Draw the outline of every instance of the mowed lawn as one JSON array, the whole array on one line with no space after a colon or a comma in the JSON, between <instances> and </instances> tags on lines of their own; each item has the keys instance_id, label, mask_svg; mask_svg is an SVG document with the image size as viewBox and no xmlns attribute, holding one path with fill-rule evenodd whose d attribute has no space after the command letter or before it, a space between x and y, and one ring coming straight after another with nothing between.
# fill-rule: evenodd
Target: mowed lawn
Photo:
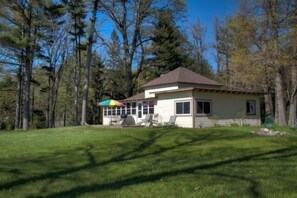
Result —
<instances>
[{"instance_id":1,"label":"mowed lawn","mask_svg":"<svg viewBox=\"0 0 297 198\"><path fill-rule=\"evenodd\" d=\"M0 197L130 197L270 197L297 197L297 132L291 131L286 137L259 137L248 133L252 128L224 127L205 129L147 128L131 128L115 129L84 127L70 127L54 129L36 130L28 132L0 132Z\"/></svg>"}]
</instances>

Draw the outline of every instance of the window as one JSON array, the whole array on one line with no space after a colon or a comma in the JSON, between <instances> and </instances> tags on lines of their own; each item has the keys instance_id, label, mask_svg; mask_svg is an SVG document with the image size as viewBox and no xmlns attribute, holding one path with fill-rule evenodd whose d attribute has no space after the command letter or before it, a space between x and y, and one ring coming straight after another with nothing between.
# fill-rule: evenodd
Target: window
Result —
<instances>
[{"instance_id":1,"label":"window","mask_svg":"<svg viewBox=\"0 0 297 198\"><path fill-rule=\"evenodd\" d=\"M131 103L127 103L126 105L127 109L127 115L131 115L131 110L130 106L131 108Z\"/></svg>"},{"instance_id":2,"label":"window","mask_svg":"<svg viewBox=\"0 0 297 198\"><path fill-rule=\"evenodd\" d=\"M249 115L256 115L256 101L254 100L247 100L246 103L246 114Z\"/></svg>"},{"instance_id":3,"label":"window","mask_svg":"<svg viewBox=\"0 0 297 198\"><path fill-rule=\"evenodd\" d=\"M123 106L121 107L122 113L122 114L126 114L126 113L125 109L126 110L125 106Z\"/></svg>"},{"instance_id":4,"label":"window","mask_svg":"<svg viewBox=\"0 0 297 198\"><path fill-rule=\"evenodd\" d=\"M190 102L186 101L188 102L178 102L174 103L176 104L176 114L180 115L183 114L190 114Z\"/></svg>"},{"instance_id":5,"label":"window","mask_svg":"<svg viewBox=\"0 0 297 198\"><path fill-rule=\"evenodd\" d=\"M197 100L196 113L199 114L207 115L211 115L211 101L209 100Z\"/></svg>"},{"instance_id":6,"label":"window","mask_svg":"<svg viewBox=\"0 0 297 198\"><path fill-rule=\"evenodd\" d=\"M149 114L154 114L154 101L149 101Z\"/></svg>"},{"instance_id":7,"label":"window","mask_svg":"<svg viewBox=\"0 0 297 198\"><path fill-rule=\"evenodd\" d=\"M143 113L144 115L148 114L148 102L144 101L143 104Z\"/></svg>"},{"instance_id":8,"label":"window","mask_svg":"<svg viewBox=\"0 0 297 198\"><path fill-rule=\"evenodd\" d=\"M138 103L138 118L141 118L142 116L142 103Z\"/></svg>"},{"instance_id":9,"label":"window","mask_svg":"<svg viewBox=\"0 0 297 198\"><path fill-rule=\"evenodd\" d=\"M112 109L109 107L108 108L108 115L109 117L112 113Z\"/></svg>"},{"instance_id":10,"label":"window","mask_svg":"<svg viewBox=\"0 0 297 198\"><path fill-rule=\"evenodd\" d=\"M112 115L116 115L116 108L114 107L112 107Z\"/></svg>"},{"instance_id":11,"label":"window","mask_svg":"<svg viewBox=\"0 0 297 198\"><path fill-rule=\"evenodd\" d=\"M116 107L116 113L117 111L116 115L121 115L121 108L120 107Z\"/></svg>"},{"instance_id":12,"label":"window","mask_svg":"<svg viewBox=\"0 0 297 198\"><path fill-rule=\"evenodd\" d=\"M107 116L107 107L104 107L104 111L103 109L104 113L104 116Z\"/></svg>"},{"instance_id":13,"label":"window","mask_svg":"<svg viewBox=\"0 0 297 198\"><path fill-rule=\"evenodd\" d=\"M136 115L136 103L132 103L132 115Z\"/></svg>"}]
</instances>

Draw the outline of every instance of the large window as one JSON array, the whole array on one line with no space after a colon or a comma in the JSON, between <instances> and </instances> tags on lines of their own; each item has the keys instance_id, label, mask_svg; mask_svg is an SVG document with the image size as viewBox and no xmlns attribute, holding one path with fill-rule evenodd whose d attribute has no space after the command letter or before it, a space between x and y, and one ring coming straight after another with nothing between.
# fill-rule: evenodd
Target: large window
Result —
<instances>
[{"instance_id":1,"label":"large window","mask_svg":"<svg viewBox=\"0 0 297 198\"><path fill-rule=\"evenodd\" d=\"M247 100L246 103L246 114L249 115L256 115L256 101L254 100Z\"/></svg>"},{"instance_id":2,"label":"large window","mask_svg":"<svg viewBox=\"0 0 297 198\"><path fill-rule=\"evenodd\" d=\"M175 104L176 108L175 106L175 111L177 115L190 114L190 102L188 101L183 101L179 102L176 102Z\"/></svg>"},{"instance_id":3,"label":"large window","mask_svg":"<svg viewBox=\"0 0 297 198\"><path fill-rule=\"evenodd\" d=\"M197 100L196 111L197 114L202 115L211 115L211 101L209 100Z\"/></svg>"}]
</instances>

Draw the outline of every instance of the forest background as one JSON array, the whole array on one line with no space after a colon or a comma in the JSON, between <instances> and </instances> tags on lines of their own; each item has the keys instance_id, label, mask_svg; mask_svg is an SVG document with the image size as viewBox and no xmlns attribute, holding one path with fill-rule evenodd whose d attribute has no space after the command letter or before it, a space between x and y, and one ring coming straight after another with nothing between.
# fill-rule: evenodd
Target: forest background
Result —
<instances>
[{"instance_id":1,"label":"forest background","mask_svg":"<svg viewBox=\"0 0 297 198\"><path fill-rule=\"evenodd\" d=\"M100 124L101 114L98 102L108 98L120 100L143 91L141 87L144 83L178 67L182 66L218 81L230 89L240 89L263 92L262 105L262 116L272 115L279 126L287 125L294 126L296 118L297 94L297 0L239 0L235 11L226 17L213 17L213 40L210 44L205 38L207 29L198 18L190 23L187 19L188 4L183 0L60 0L0 0L0 129L24 129L73 125ZM210 63L209 54L212 50L212 63Z\"/></svg>"}]
</instances>

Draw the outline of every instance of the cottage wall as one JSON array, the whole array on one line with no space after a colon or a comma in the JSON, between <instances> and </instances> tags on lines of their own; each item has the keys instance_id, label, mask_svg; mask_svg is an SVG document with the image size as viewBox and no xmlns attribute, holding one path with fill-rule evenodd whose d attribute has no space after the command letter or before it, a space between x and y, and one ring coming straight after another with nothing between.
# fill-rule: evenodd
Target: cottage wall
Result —
<instances>
[{"instance_id":1,"label":"cottage wall","mask_svg":"<svg viewBox=\"0 0 297 198\"><path fill-rule=\"evenodd\" d=\"M195 127L204 127L216 125L229 125L233 124L244 125L251 125L256 126L261 124L260 115L260 105L259 96L249 95L244 95L221 93L195 92L194 96L195 100L211 100L212 115L195 115ZM246 115L246 100L254 100L256 103L256 115Z\"/></svg>"},{"instance_id":2,"label":"cottage wall","mask_svg":"<svg viewBox=\"0 0 297 198\"><path fill-rule=\"evenodd\" d=\"M155 107L156 109L155 113L159 113L159 122L160 122L164 124L164 122L168 122L170 118L170 116L175 115L175 102L178 101L190 101L192 107L192 99L193 99L192 95L192 91L186 91L184 92L179 92L162 94L158 95L157 103ZM177 125L181 127L186 127L190 128L194 126L193 125L192 108L191 110L191 114L189 115L177 115L176 122Z\"/></svg>"}]
</instances>

